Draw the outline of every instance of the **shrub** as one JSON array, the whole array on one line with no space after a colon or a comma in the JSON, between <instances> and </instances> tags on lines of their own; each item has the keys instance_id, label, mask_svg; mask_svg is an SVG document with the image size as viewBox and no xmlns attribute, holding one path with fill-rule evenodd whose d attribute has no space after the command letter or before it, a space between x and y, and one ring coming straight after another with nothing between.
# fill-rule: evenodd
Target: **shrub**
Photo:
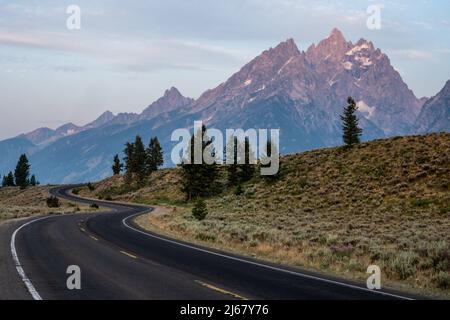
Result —
<instances>
[{"instance_id":1,"label":"shrub","mask_svg":"<svg viewBox=\"0 0 450 320\"><path fill-rule=\"evenodd\" d=\"M55 208L60 207L60 203L58 198L53 196L50 196L50 197L46 199L47 206L50 208Z\"/></svg>"},{"instance_id":2,"label":"shrub","mask_svg":"<svg viewBox=\"0 0 450 320\"><path fill-rule=\"evenodd\" d=\"M208 213L207 209L206 204L203 199L198 199L195 203L194 207L192 210L192 214L195 219L200 220L198 221L204 220Z\"/></svg>"},{"instance_id":3,"label":"shrub","mask_svg":"<svg viewBox=\"0 0 450 320\"><path fill-rule=\"evenodd\" d=\"M398 275L401 280L404 280L414 275L417 269L416 266L418 262L418 257L416 253L409 251L404 251L397 254L391 262L391 269Z\"/></svg>"},{"instance_id":4,"label":"shrub","mask_svg":"<svg viewBox=\"0 0 450 320\"><path fill-rule=\"evenodd\" d=\"M80 188L74 188L72 191L73 194L78 195L80 191Z\"/></svg>"},{"instance_id":5,"label":"shrub","mask_svg":"<svg viewBox=\"0 0 450 320\"><path fill-rule=\"evenodd\" d=\"M351 245L335 245L330 247L332 254L339 258L350 257L352 254L354 250L353 246ZM324 241L326 242L326 238Z\"/></svg>"},{"instance_id":6,"label":"shrub","mask_svg":"<svg viewBox=\"0 0 450 320\"><path fill-rule=\"evenodd\" d=\"M429 200L423 199L414 199L412 200L411 201L411 205L414 207L420 207L418 208L428 206L431 202Z\"/></svg>"},{"instance_id":7,"label":"shrub","mask_svg":"<svg viewBox=\"0 0 450 320\"><path fill-rule=\"evenodd\" d=\"M433 277L433 281L436 285L438 288L446 290L446 289L450 289L450 274L447 272L441 271Z\"/></svg>"},{"instance_id":8,"label":"shrub","mask_svg":"<svg viewBox=\"0 0 450 320\"><path fill-rule=\"evenodd\" d=\"M429 248L427 253L432 262L433 268L436 271L446 271L450 269L450 249L446 241L441 241L434 244L430 244Z\"/></svg>"},{"instance_id":9,"label":"shrub","mask_svg":"<svg viewBox=\"0 0 450 320\"><path fill-rule=\"evenodd\" d=\"M308 184L306 176L301 176L299 180L299 185L301 188L305 188Z\"/></svg>"},{"instance_id":10,"label":"shrub","mask_svg":"<svg viewBox=\"0 0 450 320\"><path fill-rule=\"evenodd\" d=\"M203 233L201 232L196 235L196 238L202 241L209 242L215 242L216 240L216 236L208 233Z\"/></svg>"},{"instance_id":11,"label":"shrub","mask_svg":"<svg viewBox=\"0 0 450 320\"><path fill-rule=\"evenodd\" d=\"M242 194L243 194L243 189L240 183L239 186L238 184L234 192L235 195L238 196Z\"/></svg>"},{"instance_id":12,"label":"shrub","mask_svg":"<svg viewBox=\"0 0 450 320\"><path fill-rule=\"evenodd\" d=\"M110 195L106 195L108 196L105 196L104 200L108 201L112 201L113 200L111 196Z\"/></svg>"},{"instance_id":13,"label":"shrub","mask_svg":"<svg viewBox=\"0 0 450 320\"><path fill-rule=\"evenodd\" d=\"M95 203L93 203L89 206L94 209L99 209L99 206Z\"/></svg>"},{"instance_id":14,"label":"shrub","mask_svg":"<svg viewBox=\"0 0 450 320\"><path fill-rule=\"evenodd\" d=\"M95 190L95 186L89 182L87 185L88 188L91 192Z\"/></svg>"}]
</instances>

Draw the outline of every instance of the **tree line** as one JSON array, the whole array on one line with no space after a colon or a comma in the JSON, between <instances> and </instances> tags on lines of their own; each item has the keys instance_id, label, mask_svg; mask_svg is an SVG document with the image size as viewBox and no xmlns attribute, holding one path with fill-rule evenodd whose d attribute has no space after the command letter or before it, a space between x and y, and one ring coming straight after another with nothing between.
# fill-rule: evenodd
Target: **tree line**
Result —
<instances>
[{"instance_id":1,"label":"tree line","mask_svg":"<svg viewBox=\"0 0 450 320\"><path fill-rule=\"evenodd\" d=\"M193 157L195 135L201 135L197 137L198 141L203 141L202 146L202 155L205 156L205 150L212 144L212 140L206 135L206 127L203 126L201 132L194 133L191 139L188 155L191 158L189 163L182 163L181 167L182 183L181 187L186 196L187 200L196 200L191 214L197 219L201 220L205 218L208 213L206 204L203 199L214 194L218 190L215 185L218 175L217 166L215 163L209 164L202 160L201 164L194 164ZM250 180L254 177L257 165L251 163L250 159L252 154L251 146L247 137L242 144L235 136L231 141L228 141L226 148L232 152L225 153L233 156L232 164L227 164L227 182L229 187L235 187L235 195L243 193L242 184ZM346 148L350 148L355 145L360 143L360 137L363 131L359 126L358 119L356 112L358 108L353 98L349 97L346 105L341 116L342 126L342 137ZM276 145L268 141L266 151L268 157L278 152ZM275 175L271 176L264 176L265 179L273 183L279 176L279 172ZM209 148L210 155L214 157L214 150ZM244 161L239 161L238 157L244 155Z\"/></svg>"},{"instance_id":2,"label":"tree line","mask_svg":"<svg viewBox=\"0 0 450 320\"><path fill-rule=\"evenodd\" d=\"M12 187L16 186L24 189L29 186L36 186L40 184L37 180L34 174L30 176L30 171L31 165L30 167L29 161L26 154L22 154L19 158L14 173L11 170L8 174L4 174L2 180L2 187Z\"/></svg>"},{"instance_id":3,"label":"tree line","mask_svg":"<svg viewBox=\"0 0 450 320\"><path fill-rule=\"evenodd\" d=\"M146 178L159 169L163 164L163 151L157 137L151 138L147 148L145 147L141 137L138 134L135 138L134 142L127 142L125 146L124 153L123 164L121 161L118 154L114 155L112 169L114 175L119 175L124 170L125 172L124 177L126 185L134 182L138 185L142 185Z\"/></svg>"},{"instance_id":4,"label":"tree line","mask_svg":"<svg viewBox=\"0 0 450 320\"><path fill-rule=\"evenodd\" d=\"M207 134L207 127L203 125L202 129L192 134L185 160L180 164L181 184L181 189L185 195L187 201L194 201L193 215L196 219L203 220L207 214L207 209L204 199L221 192L222 186L218 185L219 168L216 162L209 164L205 161L206 153L214 159L216 151L212 146L213 142ZM149 175L163 165L163 152L157 137L151 138L149 145L145 148L140 136L136 136L135 141L126 143L124 151L124 165L118 155L114 155L112 170L115 175L119 174L124 170L125 183L130 184L135 181L140 186ZM234 156L232 163L226 166L227 188L235 188L235 195L243 194L243 185L254 177L258 164L250 163L254 156L248 137L243 141L238 141L238 137L234 138L227 142L225 154ZM359 126L358 119L356 112L358 108L353 98L349 97L341 117L342 123L342 137L347 149L359 143L362 130ZM202 160L199 164L194 163L194 150L195 140L202 142L201 150ZM277 146L268 140L265 155L269 157L273 154L278 153ZM272 176L262 176L269 182L276 181L279 177L279 173ZM239 159L243 154L245 159Z\"/></svg>"}]
</instances>

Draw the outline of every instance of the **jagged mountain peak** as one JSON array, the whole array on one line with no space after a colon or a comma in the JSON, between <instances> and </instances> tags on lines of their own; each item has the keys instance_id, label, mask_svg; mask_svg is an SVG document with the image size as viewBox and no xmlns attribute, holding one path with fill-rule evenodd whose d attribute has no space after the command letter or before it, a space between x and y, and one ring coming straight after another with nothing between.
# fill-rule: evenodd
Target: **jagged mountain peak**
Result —
<instances>
[{"instance_id":1,"label":"jagged mountain peak","mask_svg":"<svg viewBox=\"0 0 450 320\"><path fill-rule=\"evenodd\" d=\"M300 52L295 42L292 38L290 38L285 41L278 44L275 48L271 48L268 50L264 52L273 55L281 55L291 57L300 54Z\"/></svg>"},{"instance_id":2,"label":"jagged mountain peak","mask_svg":"<svg viewBox=\"0 0 450 320\"><path fill-rule=\"evenodd\" d=\"M100 118L104 118L114 116L114 114L110 111L108 110L104 112L98 117Z\"/></svg>"},{"instance_id":3,"label":"jagged mountain peak","mask_svg":"<svg viewBox=\"0 0 450 320\"><path fill-rule=\"evenodd\" d=\"M76 130L80 128L80 127L76 125L71 122L62 125L55 130L55 131L60 132L65 132L73 130Z\"/></svg>"},{"instance_id":4,"label":"jagged mountain peak","mask_svg":"<svg viewBox=\"0 0 450 320\"><path fill-rule=\"evenodd\" d=\"M319 63L325 61L336 61L341 60L343 55L350 50L353 46L352 42L347 42L347 41L342 33L339 29L336 28L331 32L329 37L321 41L317 44L312 44L308 49L306 53L309 60L314 63Z\"/></svg>"},{"instance_id":5,"label":"jagged mountain peak","mask_svg":"<svg viewBox=\"0 0 450 320\"><path fill-rule=\"evenodd\" d=\"M183 96L180 92L176 87L172 86L171 88L165 90L163 97L172 98L176 98L183 97Z\"/></svg>"},{"instance_id":6,"label":"jagged mountain peak","mask_svg":"<svg viewBox=\"0 0 450 320\"><path fill-rule=\"evenodd\" d=\"M108 111L103 112L99 117L92 122L88 124L84 127L85 129L92 128L100 127L108 123L114 119L115 117L115 116L111 111L107 110Z\"/></svg>"},{"instance_id":7,"label":"jagged mountain peak","mask_svg":"<svg viewBox=\"0 0 450 320\"><path fill-rule=\"evenodd\" d=\"M335 39L341 41L346 41L344 36L342 32L337 28L333 28L328 38L331 39L329 38Z\"/></svg>"},{"instance_id":8,"label":"jagged mountain peak","mask_svg":"<svg viewBox=\"0 0 450 320\"><path fill-rule=\"evenodd\" d=\"M185 107L191 104L194 100L190 98L183 96L180 92L176 87L171 87L165 91L163 96L148 106L141 114L141 118L148 119L160 114L163 113L172 111L176 109Z\"/></svg>"}]
</instances>

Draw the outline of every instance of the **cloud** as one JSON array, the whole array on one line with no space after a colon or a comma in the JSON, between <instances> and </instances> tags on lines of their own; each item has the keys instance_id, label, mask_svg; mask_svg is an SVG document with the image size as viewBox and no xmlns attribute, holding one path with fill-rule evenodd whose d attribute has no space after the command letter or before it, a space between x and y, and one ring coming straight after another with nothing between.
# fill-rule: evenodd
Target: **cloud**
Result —
<instances>
[{"instance_id":1,"label":"cloud","mask_svg":"<svg viewBox=\"0 0 450 320\"><path fill-rule=\"evenodd\" d=\"M61 66L56 66L52 68L53 71L58 72L64 72L69 73L80 72L84 70L85 70L85 68L81 66L59 65Z\"/></svg>"},{"instance_id":2,"label":"cloud","mask_svg":"<svg viewBox=\"0 0 450 320\"><path fill-rule=\"evenodd\" d=\"M80 55L109 69L127 70L135 72L148 72L168 69L201 70L205 71L238 64L243 62L242 56L246 56L241 51L197 41L192 41L181 39L146 39L129 37L126 39L113 37L87 36L71 32L63 33L47 32L25 33L0 30L0 45L6 46L25 47L40 50L50 51L54 54L69 54ZM57 66L54 71L68 71L79 70L79 67L63 67Z\"/></svg>"},{"instance_id":3,"label":"cloud","mask_svg":"<svg viewBox=\"0 0 450 320\"><path fill-rule=\"evenodd\" d=\"M390 53L404 59L413 60L426 60L431 59L434 57L433 52L414 49L402 49L398 50L391 50Z\"/></svg>"}]
</instances>

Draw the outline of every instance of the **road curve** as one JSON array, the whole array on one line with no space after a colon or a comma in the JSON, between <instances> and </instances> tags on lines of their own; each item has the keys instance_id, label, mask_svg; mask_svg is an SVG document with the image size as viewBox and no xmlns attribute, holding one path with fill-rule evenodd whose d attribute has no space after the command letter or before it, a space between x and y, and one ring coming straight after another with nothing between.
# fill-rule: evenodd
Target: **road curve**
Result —
<instances>
[{"instance_id":1,"label":"road curve","mask_svg":"<svg viewBox=\"0 0 450 320\"><path fill-rule=\"evenodd\" d=\"M178 241L139 229L133 222L134 216L151 211L151 208L135 205L83 199L67 192L74 186L53 188L50 193L67 200L86 203L98 203L109 212L55 216L22 222L18 229L8 231L14 236L11 242L11 264L22 269L23 273L8 280L0 278L0 283L9 281L8 286L15 289L5 293L0 290L0 299L25 299L24 291L28 291L28 298L36 298L36 294L43 299L182 299L186 300L209 299L350 299L376 300L383 299L410 299L415 297L401 293L389 291L370 291L360 284L331 278L297 269L271 264ZM68 276L66 269L72 265L80 266L81 273L81 290L68 290L66 283ZM9 282L22 282L22 293L17 289L18 285ZM32 289L27 285L25 279L31 284ZM15 262L13 250L18 258Z\"/></svg>"}]
</instances>

